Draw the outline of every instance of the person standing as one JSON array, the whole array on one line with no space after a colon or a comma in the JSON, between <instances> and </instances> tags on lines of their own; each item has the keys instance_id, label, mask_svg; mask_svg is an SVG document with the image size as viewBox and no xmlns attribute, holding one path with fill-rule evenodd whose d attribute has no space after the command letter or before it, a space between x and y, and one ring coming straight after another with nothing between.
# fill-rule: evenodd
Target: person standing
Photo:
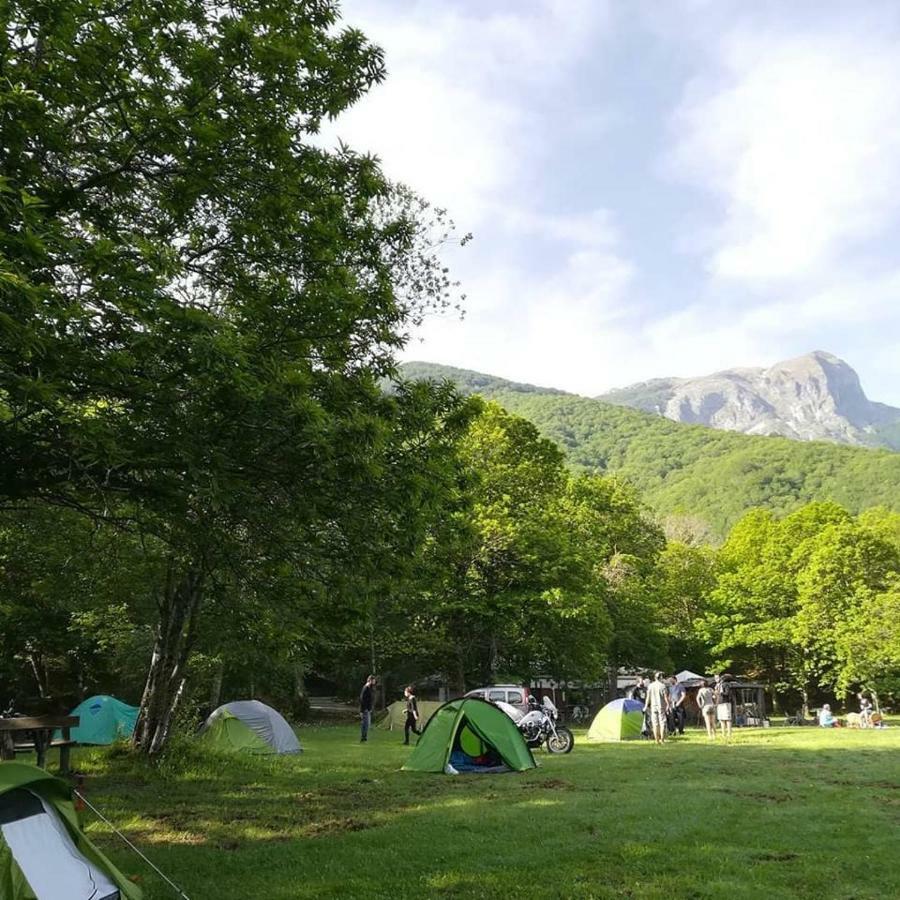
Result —
<instances>
[{"instance_id":1,"label":"person standing","mask_svg":"<svg viewBox=\"0 0 900 900\"><path fill-rule=\"evenodd\" d=\"M421 733L417 726L419 714L414 685L410 685L404 689L404 695L406 706L406 718L404 728L404 745L410 744L410 730L417 735Z\"/></svg>"},{"instance_id":2,"label":"person standing","mask_svg":"<svg viewBox=\"0 0 900 900\"><path fill-rule=\"evenodd\" d=\"M730 676L718 674L715 677L714 694L716 706L716 716L725 739L730 739L732 731L732 708L730 687L728 680Z\"/></svg>"},{"instance_id":3,"label":"person standing","mask_svg":"<svg viewBox=\"0 0 900 900\"><path fill-rule=\"evenodd\" d=\"M713 689L710 682L706 681L697 693L697 703L700 709L702 719L706 727L707 734L709 739L714 741L716 736L715 707L715 697Z\"/></svg>"},{"instance_id":4,"label":"person standing","mask_svg":"<svg viewBox=\"0 0 900 900\"><path fill-rule=\"evenodd\" d=\"M657 744L663 743L665 739L666 720L669 708L669 695L664 681L662 672L656 672L653 681L647 689L647 695L644 708L649 714L653 736Z\"/></svg>"},{"instance_id":5,"label":"person standing","mask_svg":"<svg viewBox=\"0 0 900 900\"><path fill-rule=\"evenodd\" d=\"M371 724L371 719L374 702L376 679L375 675L369 675L360 693L359 699L361 724L361 733L360 742L367 742L368 731Z\"/></svg>"},{"instance_id":6,"label":"person standing","mask_svg":"<svg viewBox=\"0 0 900 900\"><path fill-rule=\"evenodd\" d=\"M672 728L673 735L677 729L678 735L683 735L684 731L686 716L686 711L684 705L686 698L686 689L674 676L669 679L670 684L668 690L671 714Z\"/></svg>"},{"instance_id":7,"label":"person standing","mask_svg":"<svg viewBox=\"0 0 900 900\"><path fill-rule=\"evenodd\" d=\"M643 703L646 698L646 693L644 687L642 678L638 677L633 685L626 689L626 699L633 699Z\"/></svg>"}]
</instances>

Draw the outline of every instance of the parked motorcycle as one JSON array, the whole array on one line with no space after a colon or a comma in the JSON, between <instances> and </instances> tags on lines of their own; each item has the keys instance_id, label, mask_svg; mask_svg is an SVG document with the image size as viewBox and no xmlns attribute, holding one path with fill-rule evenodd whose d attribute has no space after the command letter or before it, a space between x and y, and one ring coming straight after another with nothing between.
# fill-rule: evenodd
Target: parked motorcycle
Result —
<instances>
[{"instance_id":1,"label":"parked motorcycle","mask_svg":"<svg viewBox=\"0 0 900 900\"><path fill-rule=\"evenodd\" d=\"M557 708L548 697L544 697L541 706L531 697L529 710L516 724L530 748L536 748L546 743L548 752L556 754L570 753L574 745L574 736L568 728L557 724L559 716Z\"/></svg>"}]
</instances>

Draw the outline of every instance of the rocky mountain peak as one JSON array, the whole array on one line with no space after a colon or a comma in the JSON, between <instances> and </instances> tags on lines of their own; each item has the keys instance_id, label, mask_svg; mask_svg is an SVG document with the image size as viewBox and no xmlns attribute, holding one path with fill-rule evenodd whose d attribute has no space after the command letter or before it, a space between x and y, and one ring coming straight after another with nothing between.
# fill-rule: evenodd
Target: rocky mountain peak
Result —
<instances>
[{"instance_id":1,"label":"rocky mountain peak","mask_svg":"<svg viewBox=\"0 0 900 900\"><path fill-rule=\"evenodd\" d=\"M900 447L900 410L870 401L866 396L856 372L847 362L830 353L819 350L764 368L731 369L700 377L658 379L610 392L599 399L652 412L677 421L700 424L751 434L776 434L803 440L828 440L854 444L883 444Z\"/></svg>"}]
</instances>

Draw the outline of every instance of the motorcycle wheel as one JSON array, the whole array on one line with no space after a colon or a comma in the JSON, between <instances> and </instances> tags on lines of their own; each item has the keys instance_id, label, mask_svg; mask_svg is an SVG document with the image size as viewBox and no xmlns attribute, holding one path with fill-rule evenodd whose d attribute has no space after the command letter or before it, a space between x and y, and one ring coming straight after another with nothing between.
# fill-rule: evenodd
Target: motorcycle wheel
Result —
<instances>
[{"instance_id":1,"label":"motorcycle wheel","mask_svg":"<svg viewBox=\"0 0 900 900\"><path fill-rule=\"evenodd\" d=\"M557 754L567 754L573 749L574 743L574 737L572 733L568 728L562 727L557 727L555 737L551 734L548 739L547 744L547 748L550 753Z\"/></svg>"}]
</instances>

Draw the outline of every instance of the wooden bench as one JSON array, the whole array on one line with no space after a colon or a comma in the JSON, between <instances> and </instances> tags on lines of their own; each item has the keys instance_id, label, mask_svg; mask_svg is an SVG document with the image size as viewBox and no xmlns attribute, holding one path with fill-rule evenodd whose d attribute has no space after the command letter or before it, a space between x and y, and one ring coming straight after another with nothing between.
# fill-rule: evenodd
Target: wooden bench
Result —
<instances>
[{"instance_id":1,"label":"wooden bench","mask_svg":"<svg viewBox=\"0 0 900 900\"><path fill-rule=\"evenodd\" d=\"M79 725L79 717L57 715L53 716L0 718L0 758L13 761L17 753L36 752L38 767L45 767L47 750L54 747L59 749L61 773L68 773L70 768L70 749L76 742L70 739L70 729ZM53 733L57 730L62 730L62 739L53 740Z\"/></svg>"}]
</instances>

